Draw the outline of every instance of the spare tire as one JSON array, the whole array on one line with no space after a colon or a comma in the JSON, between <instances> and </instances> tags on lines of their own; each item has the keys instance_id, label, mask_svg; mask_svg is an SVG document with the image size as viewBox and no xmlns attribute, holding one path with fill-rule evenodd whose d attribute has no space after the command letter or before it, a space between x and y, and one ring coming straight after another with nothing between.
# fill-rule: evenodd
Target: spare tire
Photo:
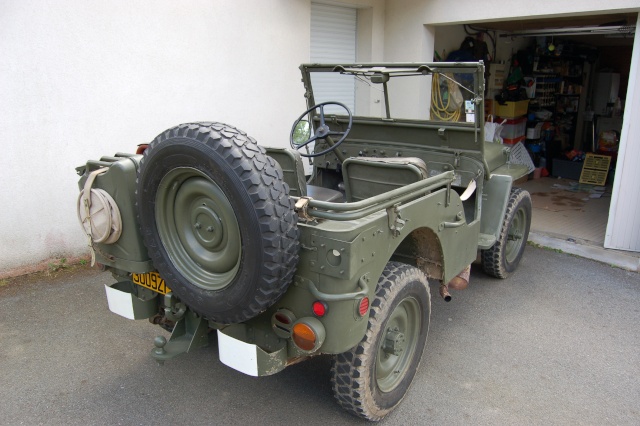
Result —
<instances>
[{"instance_id":1,"label":"spare tire","mask_svg":"<svg viewBox=\"0 0 640 426\"><path fill-rule=\"evenodd\" d=\"M245 321L264 311L286 291L295 274L299 248L297 218L280 168L253 139L234 127L219 123L190 123L177 126L159 135L145 151L138 174L137 189L137 207L143 239L156 268L176 296L194 311L214 321L227 324Z\"/></svg>"}]
</instances>

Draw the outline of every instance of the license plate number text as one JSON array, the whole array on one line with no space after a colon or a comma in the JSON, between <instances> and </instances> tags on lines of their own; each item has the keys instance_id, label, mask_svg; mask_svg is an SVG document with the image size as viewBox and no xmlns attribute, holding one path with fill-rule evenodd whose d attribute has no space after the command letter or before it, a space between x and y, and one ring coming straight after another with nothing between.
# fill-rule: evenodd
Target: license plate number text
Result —
<instances>
[{"instance_id":1,"label":"license plate number text","mask_svg":"<svg viewBox=\"0 0 640 426\"><path fill-rule=\"evenodd\" d=\"M138 274L136 273L132 274L132 279L133 283L162 294L168 294L171 290L167 286L163 278L156 272L148 272L150 273Z\"/></svg>"}]
</instances>

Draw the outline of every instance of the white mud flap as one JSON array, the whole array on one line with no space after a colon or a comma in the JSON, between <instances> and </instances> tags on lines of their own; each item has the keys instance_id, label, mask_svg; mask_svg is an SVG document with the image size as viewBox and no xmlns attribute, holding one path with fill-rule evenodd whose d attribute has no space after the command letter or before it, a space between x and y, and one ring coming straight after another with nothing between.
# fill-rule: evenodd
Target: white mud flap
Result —
<instances>
[{"instance_id":1,"label":"white mud flap","mask_svg":"<svg viewBox=\"0 0 640 426\"><path fill-rule=\"evenodd\" d=\"M219 354L219 358L222 363L238 371L251 376L265 376L274 374L285 368L287 364L287 352L286 343L283 342L280 347L272 352L267 352L260 347L254 344L245 342L246 338L246 330L244 324L237 324L226 327L222 330L217 330Z\"/></svg>"},{"instance_id":2,"label":"white mud flap","mask_svg":"<svg viewBox=\"0 0 640 426\"><path fill-rule=\"evenodd\" d=\"M238 371L251 376L258 376L257 346L252 344L246 343L225 334L218 330L218 344L220 361L224 364Z\"/></svg>"},{"instance_id":3,"label":"white mud flap","mask_svg":"<svg viewBox=\"0 0 640 426\"><path fill-rule=\"evenodd\" d=\"M126 287L131 285L129 282L115 283L111 286L105 285L105 289L107 297L108 305L110 311L126 318L134 320L151 318L157 311L157 302L155 298L147 301L142 301L132 294L124 290Z\"/></svg>"}]
</instances>

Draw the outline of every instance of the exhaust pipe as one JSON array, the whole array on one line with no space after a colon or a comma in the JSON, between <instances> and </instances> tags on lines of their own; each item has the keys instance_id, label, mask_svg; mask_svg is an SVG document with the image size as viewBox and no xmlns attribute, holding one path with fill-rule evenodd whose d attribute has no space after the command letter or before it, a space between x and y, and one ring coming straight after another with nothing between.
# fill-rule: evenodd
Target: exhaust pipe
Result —
<instances>
[{"instance_id":1,"label":"exhaust pipe","mask_svg":"<svg viewBox=\"0 0 640 426\"><path fill-rule=\"evenodd\" d=\"M470 274L470 265L465 268L447 284L441 284L439 290L440 294L446 302L451 301L451 296L449 292L449 288L456 290L463 290L467 288L469 280Z\"/></svg>"},{"instance_id":2,"label":"exhaust pipe","mask_svg":"<svg viewBox=\"0 0 640 426\"><path fill-rule=\"evenodd\" d=\"M444 300L446 302L450 302L452 298L448 290L448 285L442 284L441 283L439 290L440 294Z\"/></svg>"},{"instance_id":3,"label":"exhaust pipe","mask_svg":"<svg viewBox=\"0 0 640 426\"><path fill-rule=\"evenodd\" d=\"M452 298L449 292L449 288L456 290L462 290L467 288L468 283L469 282L459 277L454 277L454 279L446 285L442 284L440 285L439 292L443 299L447 302L451 301Z\"/></svg>"}]
</instances>

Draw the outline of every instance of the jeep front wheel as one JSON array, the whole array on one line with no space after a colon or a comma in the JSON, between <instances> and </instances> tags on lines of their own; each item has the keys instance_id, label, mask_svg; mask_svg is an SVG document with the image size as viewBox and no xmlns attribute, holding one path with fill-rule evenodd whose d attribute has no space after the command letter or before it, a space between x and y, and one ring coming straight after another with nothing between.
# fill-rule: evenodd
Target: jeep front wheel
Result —
<instances>
[{"instance_id":1,"label":"jeep front wheel","mask_svg":"<svg viewBox=\"0 0 640 426\"><path fill-rule=\"evenodd\" d=\"M334 394L339 404L350 413L368 420L376 421L380 420L393 410L404 398L412 382L420 362L428 334L430 315L430 296L427 278L420 269L396 262L388 262L378 282L375 298L371 304L370 314L366 333L361 342L350 351L335 356L332 368L332 382Z\"/></svg>"},{"instance_id":2,"label":"jeep front wheel","mask_svg":"<svg viewBox=\"0 0 640 426\"><path fill-rule=\"evenodd\" d=\"M170 129L158 136L144 152L137 181L137 208L144 241L154 265L174 294L194 311L216 322L235 323L250 319L266 309L284 293L293 278L298 258L298 239L297 220L281 170L257 143L240 130L220 123L189 123Z\"/></svg>"},{"instance_id":3,"label":"jeep front wheel","mask_svg":"<svg viewBox=\"0 0 640 426\"><path fill-rule=\"evenodd\" d=\"M492 248L482 251L482 264L484 272L491 276L504 279L508 277L511 273L515 271L523 255L529 233L531 223L532 205L531 198L528 192L522 189L516 188L511 191L505 215L497 241Z\"/></svg>"}]
</instances>

